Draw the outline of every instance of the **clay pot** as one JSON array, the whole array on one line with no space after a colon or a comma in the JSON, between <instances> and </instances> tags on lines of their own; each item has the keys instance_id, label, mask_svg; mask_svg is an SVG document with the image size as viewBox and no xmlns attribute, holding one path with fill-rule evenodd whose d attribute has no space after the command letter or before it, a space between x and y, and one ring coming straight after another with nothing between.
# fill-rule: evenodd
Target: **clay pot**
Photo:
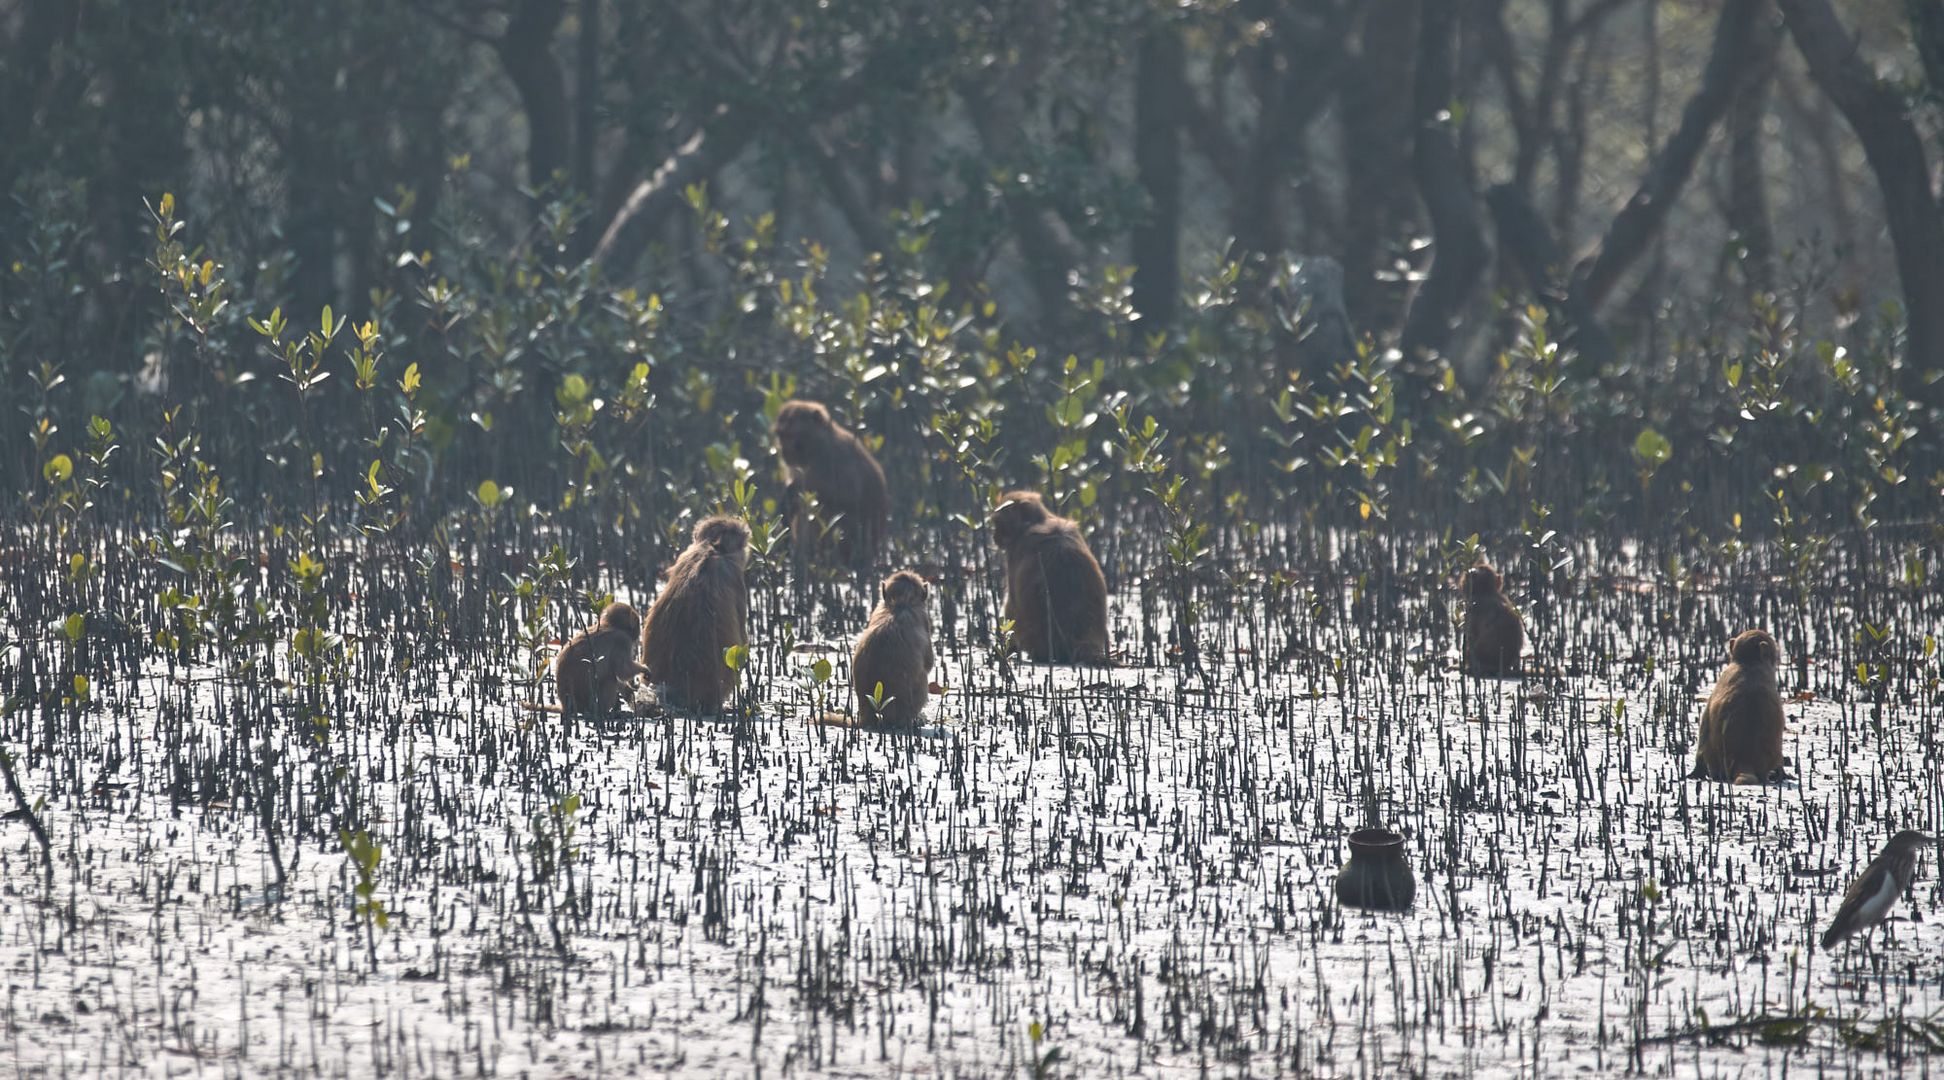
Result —
<instances>
[{"instance_id":1,"label":"clay pot","mask_svg":"<svg viewBox=\"0 0 1944 1080\"><path fill-rule=\"evenodd\" d=\"M1337 897L1342 906L1384 911L1405 911L1411 907L1415 892L1414 876L1405 856L1402 836L1385 829L1371 828L1353 833L1349 838L1352 858L1341 870L1337 883Z\"/></svg>"}]
</instances>

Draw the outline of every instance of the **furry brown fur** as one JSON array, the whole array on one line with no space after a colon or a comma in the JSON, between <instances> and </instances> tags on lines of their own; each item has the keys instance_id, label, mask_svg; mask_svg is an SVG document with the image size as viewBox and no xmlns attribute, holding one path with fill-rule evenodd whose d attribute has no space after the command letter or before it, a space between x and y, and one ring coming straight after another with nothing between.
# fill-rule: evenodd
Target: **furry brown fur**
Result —
<instances>
[{"instance_id":1,"label":"furry brown fur","mask_svg":"<svg viewBox=\"0 0 1944 1080\"><path fill-rule=\"evenodd\" d=\"M693 528L693 540L666 575L665 584L650 609L642 633L641 660L652 680L665 686L668 704L706 712L716 711L733 690L736 673L725 664L724 653L729 647L746 644L747 591L744 579L749 531L741 519L721 516L704 519Z\"/></svg>"},{"instance_id":2,"label":"furry brown fur","mask_svg":"<svg viewBox=\"0 0 1944 1080\"><path fill-rule=\"evenodd\" d=\"M783 404L773 424L773 435L788 472L792 527L800 551L822 551L819 525L810 521L799 494L815 494L824 524L829 525L837 559L852 566L866 565L877 552L887 529L889 502L883 470L859 437L833 421L826 407L813 401L793 400Z\"/></svg>"},{"instance_id":3,"label":"furry brown fur","mask_svg":"<svg viewBox=\"0 0 1944 1080\"><path fill-rule=\"evenodd\" d=\"M1050 513L1037 493L1018 491L1008 493L991 518L992 537L1008 561L1005 616L1013 621L1016 643L1024 652L1039 662L1108 663L1107 592L1102 569L1073 521Z\"/></svg>"},{"instance_id":4,"label":"furry brown fur","mask_svg":"<svg viewBox=\"0 0 1944 1080\"><path fill-rule=\"evenodd\" d=\"M1730 646L1731 661L1722 671L1704 709L1697 738L1694 777L1739 783L1761 783L1780 774L1783 763L1782 745L1785 720L1778 682L1779 651L1772 636L1761 630L1748 630L1735 637Z\"/></svg>"},{"instance_id":5,"label":"furry brown fur","mask_svg":"<svg viewBox=\"0 0 1944 1080\"><path fill-rule=\"evenodd\" d=\"M641 629L641 619L630 605L615 601L604 609L596 626L583 632L568 642L556 658L554 666L556 692L562 713L596 712L603 715L614 712L625 687L646 670L634 661L633 654Z\"/></svg>"},{"instance_id":6,"label":"furry brown fur","mask_svg":"<svg viewBox=\"0 0 1944 1080\"><path fill-rule=\"evenodd\" d=\"M927 604L930 590L922 578L912 571L900 571L887 577L881 585L881 599L855 644L852 667L852 682L856 705L855 720L835 715L826 717L825 723L878 728L907 728L917 725L929 694L930 675L935 663ZM882 711L872 708L871 699L881 685Z\"/></svg>"},{"instance_id":7,"label":"furry brown fur","mask_svg":"<svg viewBox=\"0 0 1944 1080\"><path fill-rule=\"evenodd\" d=\"M1481 563L1466 571L1463 580L1465 607L1463 655L1466 669L1474 674L1492 676L1514 673L1518 670L1524 643L1522 619L1501 593L1501 577L1489 566Z\"/></svg>"}]
</instances>

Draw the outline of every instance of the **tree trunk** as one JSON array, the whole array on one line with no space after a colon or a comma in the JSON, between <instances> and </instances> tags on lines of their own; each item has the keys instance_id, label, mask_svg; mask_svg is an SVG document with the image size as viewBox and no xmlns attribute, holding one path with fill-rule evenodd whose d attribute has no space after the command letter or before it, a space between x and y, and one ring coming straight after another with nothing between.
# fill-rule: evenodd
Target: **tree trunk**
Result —
<instances>
[{"instance_id":1,"label":"tree trunk","mask_svg":"<svg viewBox=\"0 0 1944 1080\"><path fill-rule=\"evenodd\" d=\"M1343 241L1339 253L1345 276L1346 307L1358 325L1394 325L1397 316L1391 307L1395 289L1376 280L1393 221L1393 211L1416 200L1409 182L1409 60L1415 23L1415 5L1406 0L1375 0L1361 30L1357 60L1346 71L1342 100L1340 131L1345 171L1343 198Z\"/></svg>"},{"instance_id":2,"label":"tree trunk","mask_svg":"<svg viewBox=\"0 0 1944 1080\"><path fill-rule=\"evenodd\" d=\"M1774 287L1774 242L1763 162L1763 126L1768 114L1769 92L1773 77L1780 36L1771 29L1765 36L1750 75L1738 94L1727 119L1730 143L1727 217L1739 247L1739 263L1745 284L1754 292L1770 292Z\"/></svg>"},{"instance_id":3,"label":"tree trunk","mask_svg":"<svg viewBox=\"0 0 1944 1080\"><path fill-rule=\"evenodd\" d=\"M78 26L81 5L75 0L27 0L24 13L19 14L19 30L0 65L0 100L6 103L0 110L0 192L12 191L12 181L26 163L15 156L22 153L42 102L47 100L55 44L71 39Z\"/></svg>"},{"instance_id":4,"label":"tree trunk","mask_svg":"<svg viewBox=\"0 0 1944 1080\"><path fill-rule=\"evenodd\" d=\"M1135 72L1135 159L1138 177L1148 197L1148 215L1132 233L1132 255L1135 267L1131 302L1148 330L1164 328L1173 323L1180 290L1179 264L1181 200L1181 103L1185 93L1183 48L1177 28L1168 22L1155 25L1143 39Z\"/></svg>"},{"instance_id":5,"label":"tree trunk","mask_svg":"<svg viewBox=\"0 0 1944 1080\"><path fill-rule=\"evenodd\" d=\"M1280 194L1284 176L1285 153L1293 133L1287 121L1287 97L1282 52L1274 39L1259 43L1247 58L1247 72L1258 103L1255 136L1244 156L1241 175L1231 205L1231 231L1237 242L1239 253L1277 254L1287 245Z\"/></svg>"},{"instance_id":6,"label":"tree trunk","mask_svg":"<svg viewBox=\"0 0 1944 1080\"><path fill-rule=\"evenodd\" d=\"M1806 62L1812 78L1841 112L1858 137L1879 184L1904 294L1909 337L1906 364L1921 380L1944 363L1944 240L1944 216L1930 182L1929 169L1921 137L1905 111L1903 94L1880 84L1856 51L1853 38L1824 0L1777 0L1790 34ZM1919 392L1934 404L1944 393L1920 385Z\"/></svg>"},{"instance_id":7,"label":"tree trunk","mask_svg":"<svg viewBox=\"0 0 1944 1080\"><path fill-rule=\"evenodd\" d=\"M1912 34L1930 91L1938 101L1944 102L1944 5L1934 0L1904 0L1912 30Z\"/></svg>"},{"instance_id":8,"label":"tree trunk","mask_svg":"<svg viewBox=\"0 0 1944 1080\"><path fill-rule=\"evenodd\" d=\"M1419 12L1420 25L1413 92L1414 145L1413 172L1432 224L1434 252L1430 269L1410 307L1402 333L1404 355L1444 351L1454 326L1462 317L1489 259L1472 192L1466 180L1449 109L1452 99L1456 20L1455 6L1442 0L1426 0Z\"/></svg>"},{"instance_id":9,"label":"tree trunk","mask_svg":"<svg viewBox=\"0 0 1944 1080\"><path fill-rule=\"evenodd\" d=\"M528 184L537 192L551 182L555 173L567 170L569 134L572 128L563 74L551 51L552 40L565 12L565 0L524 0L509 22L504 33L492 43L520 97L528 128Z\"/></svg>"},{"instance_id":10,"label":"tree trunk","mask_svg":"<svg viewBox=\"0 0 1944 1080\"><path fill-rule=\"evenodd\" d=\"M1060 217L1011 181L1001 185L1002 198L1037 304L1044 329L1055 337L1069 312L1068 274L1081 260L1079 249ZM1019 77L1015 70L1000 75L991 73L962 85L961 94L984 153L993 168L1017 169L1024 115L1013 81Z\"/></svg>"},{"instance_id":11,"label":"tree trunk","mask_svg":"<svg viewBox=\"0 0 1944 1080\"><path fill-rule=\"evenodd\" d=\"M865 200L845 163L847 156L832 148L827 138L812 126L800 131L800 138L825 189L826 195L852 229L865 253L888 253L891 249L891 239L878 208Z\"/></svg>"},{"instance_id":12,"label":"tree trunk","mask_svg":"<svg viewBox=\"0 0 1944 1080\"><path fill-rule=\"evenodd\" d=\"M1496 224L1500 241L1499 249L1518 270L1532 294L1559 316L1566 327L1561 339L1596 365L1605 365L1615 357L1612 341L1594 311L1564 286L1565 265L1559 247L1536 209L1515 182L1494 186L1485 197Z\"/></svg>"},{"instance_id":13,"label":"tree trunk","mask_svg":"<svg viewBox=\"0 0 1944 1080\"><path fill-rule=\"evenodd\" d=\"M573 182L576 189L591 199L599 189L595 169L596 149L599 138L599 104L602 90L600 64L601 20L601 0L580 0L578 12L577 58L576 62Z\"/></svg>"}]
</instances>

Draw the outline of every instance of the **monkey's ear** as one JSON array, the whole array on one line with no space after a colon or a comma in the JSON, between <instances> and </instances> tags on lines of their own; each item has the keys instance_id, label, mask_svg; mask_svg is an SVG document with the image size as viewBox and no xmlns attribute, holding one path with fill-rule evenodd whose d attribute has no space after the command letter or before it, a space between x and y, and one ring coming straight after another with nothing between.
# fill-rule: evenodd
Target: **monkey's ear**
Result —
<instances>
[{"instance_id":1,"label":"monkey's ear","mask_svg":"<svg viewBox=\"0 0 1944 1080\"><path fill-rule=\"evenodd\" d=\"M1775 643L1771 640L1764 640L1761 644L1761 653L1770 665L1779 665L1779 652Z\"/></svg>"}]
</instances>

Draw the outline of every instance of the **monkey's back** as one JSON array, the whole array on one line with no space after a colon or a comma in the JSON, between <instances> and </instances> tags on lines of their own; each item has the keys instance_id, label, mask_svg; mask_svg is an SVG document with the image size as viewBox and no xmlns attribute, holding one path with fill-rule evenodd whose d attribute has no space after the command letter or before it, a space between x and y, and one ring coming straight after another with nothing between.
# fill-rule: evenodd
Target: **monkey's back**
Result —
<instances>
[{"instance_id":1,"label":"monkey's back","mask_svg":"<svg viewBox=\"0 0 1944 1080\"><path fill-rule=\"evenodd\" d=\"M828 514L841 515L837 545L840 557L852 564L876 553L888 528L889 500L887 484L882 468L861 440L842 426L833 425L833 438L824 459L792 467L798 483L815 494L820 505Z\"/></svg>"},{"instance_id":2,"label":"monkey's back","mask_svg":"<svg viewBox=\"0 0 1944 1080\"><path fill-rule=\"evenodd\" d=\"M1466 615L1465 661L1469 670L1482 675L1501 675L1517 669L1523 649L1524 635L1521 618L1501 594L1468 600Z\"/></svg>"},{"instance_id":3,"label":"monkey's back","mask_svg":"<svg viewBox=\"0 0 1944 1080\"><path fill-rule=\"evenodd\" d=\"M734 689L734 674L722 656L729 647L746 643L744 622L748 606L741 571L724 557L693 545L678 561L644 621L641 659L653 680L666 686L670 704L705 711L716 710Z\"/></svg>"},{"instance_id":4,"label":"monkey's back","mask_svg":"<svg viewBox=\"0 0 1944 1080\"><path fill-rule=\"evenodd\" d=\"M859 722L872 720L868 699L881 682L885 699L894 699L874 718L878 724L907 726L917 724L928 697L933 655L929 629L922 613L911 609L892 611L879 609L857 640L853 654L852 677Z\"/></svg>"},{"instance_id":5,"label":"monkey's back","mask_svg":"<svg viewBox=\"0 0 1944 1080\"><path fill-rule=\"evenodd\" d=\"M1020 647L1042 662L1105 662L1108 654L1107 593L1103 571L1073 522L1055 517L1032 527L1009 555L1007 613L1013 618Z\"/></svg>"},{"instance_id":6,"label":"monkey's back","mask_svg":"<svg viewBox=\"0 0 1944 1080\"><path fill-rule=\"evenodd\" d=\"M596 628L578 635L561 650L554 661L554 678L557 698L563 712L587 712L611 708L605 692L608 685L620 682L619 671L632 654L635 643L625 634L613 630Z\"/></svg>"},{"instance_id":7,"label":"monkey's back","mask_svg":"<svg viewBox=\"0 0 1944 1080\"><path fill-rule=\"evenodd\" d=\"M1732 663L1721 674L1704 709L1696 750L1697 770L1716 780L1733 781L1744 773L1765 780L1782 767L1785 718L1779 691L1774 682L1772 672Z\"/></svg>"}]
</instances>

